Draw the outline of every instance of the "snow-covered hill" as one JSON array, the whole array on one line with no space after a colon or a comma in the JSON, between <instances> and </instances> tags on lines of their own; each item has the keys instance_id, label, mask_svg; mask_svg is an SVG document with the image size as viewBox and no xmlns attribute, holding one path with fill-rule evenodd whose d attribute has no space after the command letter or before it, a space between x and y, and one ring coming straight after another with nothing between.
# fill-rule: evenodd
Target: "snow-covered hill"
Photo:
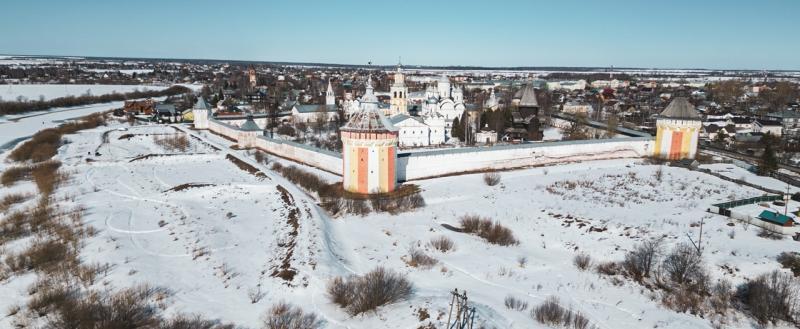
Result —
<instances>
[{"instance_id":1,"label":"snow-covered hill","mask_svg":"<svg viewBox=\"0 0 800 329\"><path fill-rule=\"evenodd\" d=\"M331 218L317 207L314 199L262 164L256 163L246 151L232 150L224 139L200 132L166 126L134 126L118 123L70 136L57 155L73 178L59 193L74 196L74 202L88 207L84 220L99 232L86 240L80 256L85 263L111 264L111 270L95 284L122 288L139 282L166 287L172 292L167 313L196 313L249 327L259 327L261 314L275 303L286 300L322 317L328 328L415 328L431 323L438 328L444 327L451 289L465 290L477 311L477 322L488 328L545 328L526 313L505 308L504 300L508 295L535 305L550 296L558 296L564 305L584 314L597 328L710 328L710 320L665 309L649 291L632 282L616 282L591 271L579 271L573 264L574 255L587 253L595 263L621 259L638 241L665 236L667 249L699 232L693 224L704 218L705 264L714 279L726 278L735 283L779 267L773 258L782 251L797 250L797 241L758 238L756 229L704 212L708 205L733 198L757 196L764 192L685 169L648 165L636 160L599 161L503 172L500 185L486 186L480 174L417 181L428 206L415 211L392 216L384 213ZM377 312L351 317L329 301L325 289L332 276L366 273L379 265L406 274L416 289L410 300L380 308ZM458 225L459 218L467 213L488 217L511 229L520 243L512 246L490 245L478 237L446 229L442 224ZM16 277L0 285L0 310L26 299L30 277ZM412 267L407 264L410 249L417 249L438 260L431 268ZM189 143L183 151L163 147L157 138L183 136ZM429 247L429 240L443 236L455 242L455 250L445 253ZM732 314L726 327L750 328L751 324L739 314ZM262 172L255 175L239 168L232 156ZM9 318L0 319L0 327L10 326ZM423 309L430 317L418 316Z\"/></svg>"}]
</instances>

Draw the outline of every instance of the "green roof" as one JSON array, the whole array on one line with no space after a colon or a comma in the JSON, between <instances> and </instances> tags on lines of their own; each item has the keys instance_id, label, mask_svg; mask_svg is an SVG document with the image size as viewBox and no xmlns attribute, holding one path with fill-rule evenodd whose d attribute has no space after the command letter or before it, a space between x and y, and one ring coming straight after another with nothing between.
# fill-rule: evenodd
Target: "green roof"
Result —
<instances>
[{"instance_id":1,"label":"green roof","mask_svg":"<svg viewBox=\"0 0 800 329\"><path fill-rule=\"evenodd\" d=\"M769 222L780 225L786 225L788 221L792 221L792 218L772 211L764 210L758 217L763 220Z\"/></svg>"},{"instance_id":2,"label":"green roof","mask_svg":"<svg viewBox=\"0 0 800 329\"><path fill-rule=\"evenodd\" d=\"M248 115L247 119L242 125L239 130L246 131L261 131L262 129L254 122L253 117L252 115Z\"/></svg>"}]
</instances>

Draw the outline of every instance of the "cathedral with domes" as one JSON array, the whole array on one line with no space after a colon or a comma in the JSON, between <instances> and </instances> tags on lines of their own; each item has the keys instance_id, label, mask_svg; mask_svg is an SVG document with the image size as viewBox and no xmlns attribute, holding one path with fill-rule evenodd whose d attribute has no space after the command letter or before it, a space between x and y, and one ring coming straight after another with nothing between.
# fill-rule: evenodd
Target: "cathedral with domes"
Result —
<instances>
[{"instance_id":1,"label":"cathedral with domes","mask_svg":"<svg viewBox=\"0 0 800 329\"><path fill-rule=\"evenodd\" d=\"M369 80L366 93L360 99L348 99L346 96L343 104L346 114L350 116L367 108L381 112L397 129L399 147L424 147L444 144L452 140L452 124L456 118L461 119L466 109L464 101L464 90L459 86L453 86L447 76L443 74L435 79L434 83L429 84L423 93L416 93L424 98L410 96L402 66L398 63L389 92L390 101L388 107L378 102Z\"/></svg>"}]
</instances>

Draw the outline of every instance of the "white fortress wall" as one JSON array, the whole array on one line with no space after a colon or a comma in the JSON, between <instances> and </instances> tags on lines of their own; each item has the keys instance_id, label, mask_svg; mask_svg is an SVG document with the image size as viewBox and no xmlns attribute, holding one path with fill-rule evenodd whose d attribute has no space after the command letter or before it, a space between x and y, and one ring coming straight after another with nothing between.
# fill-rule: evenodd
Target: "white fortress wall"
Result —
<instances>
[{"instance_id":1,"label":"white fortress wall","mask_svg":"<svg viewBox=\"0 0 800 329\"><path fill-rule=\"evenodd\" d=\"M466 172L473 172L494 169L510 169L564 162L607 159L630 158L639 158L651 155L654 141L651 137L633 137L633 138L575 141L567 141L484 147L474 147L422 152L402 153L398 154L397 169L398 180L403 181L427 178Z\"/></svg>"},{"instance_id":2,"label":"white fortress wall","mask_svg":"<svg viewBox=\"0 0 800 329\"><path fill-rule=\"evenodd\" d=\"M273 139L263 136L257 136L255 142L255 147L260 148L278 156L324 170L341 176L343 169L343 161L340 153L320 149L310 146L293 142Z\"/></svg>"},{"instance_id":3,"label":"white fortress wall","mask_svg":"<svg viewBox=\"0 0 800 329\"><path fill-rule=\"evenodd\" d=\"M486 147L469 147L453 149L399 153L397 157L397 180L403 181L494 169L510 169L567 162L608 159L635 158L650 156L655 142L652 137L630 137L632 138L535 143ZM310 146L293 142L268 138L257 133L240 131L236 126L212 118L208 119L208 129L214 132L238 141L244 147L257 147L276 155L339 175L343 172L343 161L340 153L320 149Z\"/></svg>"}]
</instances>

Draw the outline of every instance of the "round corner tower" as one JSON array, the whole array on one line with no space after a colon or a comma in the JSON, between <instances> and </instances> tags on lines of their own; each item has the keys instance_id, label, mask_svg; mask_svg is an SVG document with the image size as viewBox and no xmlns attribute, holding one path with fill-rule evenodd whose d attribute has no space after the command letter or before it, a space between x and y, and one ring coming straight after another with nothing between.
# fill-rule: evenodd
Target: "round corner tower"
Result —
<instances>
[{"instance_id":1,"label":"round corner tower","mask_svg":"<svg viewBox=\"0 0 800 329\"><path fill-rule=\"evenodd\" d=\"M377 100L368 82L366 94L362 98L362 108L357 112L353 114L345 126L340 129L343 146L343 188L350 193L369 194L385 193L394 191L396 186L396 163L398 132L391 123L378 111Z\"/></svg>"},{"instance_id":2,"label":"round corner tower","mask_svg":"<svg viewBox=\"0 0 800 329\"><path fill-rule=\"evenodd\" d=\"M658 158L670 160L693 159L695 158L698 146L698 139L701 126L701 120L694 107L685 97L676 97L659 116L656 122L657 130L654 152L654 156Z\"/></svg>"}]
</instances>

